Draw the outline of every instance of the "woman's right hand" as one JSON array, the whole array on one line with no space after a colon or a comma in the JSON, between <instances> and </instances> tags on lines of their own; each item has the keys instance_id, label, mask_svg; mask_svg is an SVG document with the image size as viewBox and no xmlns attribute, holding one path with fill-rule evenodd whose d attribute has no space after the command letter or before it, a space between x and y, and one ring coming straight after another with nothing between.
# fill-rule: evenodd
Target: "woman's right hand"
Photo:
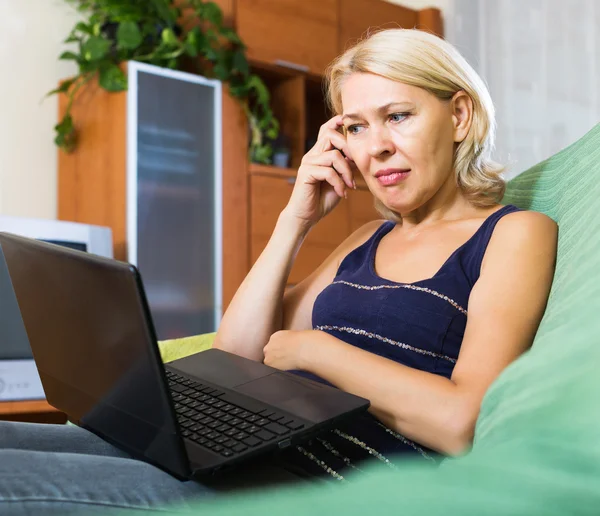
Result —
<instances>
[{"instance_id":1,"label":"woman's right hand","mask_svg":"<svg viewBox=\"0 0 600 516\"><path fill-rule=\"evenodd\" d=\"M287 215L296 218L301 224L310 228L337 206L342 197L346 197L346 188L355 188L353 176L354 164L349 153L345 136L336 129L342 126L341 116L337 115L321 126L317 141L311 150L306 153L301 162L290 199L284 211Z\"/></svg>"}]
</instances>

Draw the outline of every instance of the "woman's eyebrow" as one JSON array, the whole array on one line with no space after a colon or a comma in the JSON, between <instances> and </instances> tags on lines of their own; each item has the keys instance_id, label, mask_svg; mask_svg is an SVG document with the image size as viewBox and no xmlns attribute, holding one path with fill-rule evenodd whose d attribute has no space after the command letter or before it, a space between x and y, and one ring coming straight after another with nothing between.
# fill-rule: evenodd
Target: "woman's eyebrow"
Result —
<instances>
[{"instance_id":1,"label":"woman's eyebrow","mask_svg":"<svg viewBox=\"0 0 600 516\"><path fill-rule=\"evenodd\" d=\"M412 103L405 101L407 102L393 102L380 106L374 110L379 113L386 111L390 108L395 106L412 107L413 105ZM357 119L362 118L361 113L351 113L347 114L342 114L342 121L349 119Z\"/></svg>"}]
</instances>

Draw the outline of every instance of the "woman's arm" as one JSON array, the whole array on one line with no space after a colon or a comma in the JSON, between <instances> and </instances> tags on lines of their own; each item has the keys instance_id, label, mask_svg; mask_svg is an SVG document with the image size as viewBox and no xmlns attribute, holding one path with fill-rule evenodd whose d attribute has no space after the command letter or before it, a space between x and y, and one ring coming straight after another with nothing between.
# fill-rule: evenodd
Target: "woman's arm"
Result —
<instances>
[{"instance_id":1,"label":"woman's arm","mask_svg":"<svg viewBox=\"0 0 600 516\"><path fill-rule=\"evenodd\" d=\"M310 328L310 315L316 294L335 276L341 253L347 250L348 242L356 241L356 234L350 237L308 278L284 296L285 286L297 253L305 237L311 228L334 208L353 186L353 170L344 136L338 130L341 124L340 116L331 119L321 127L317 141L314 146L303 158L289 202L281 214L269 242L235 294L222 319L213 346L258 361L263 361L263 349L272 333L283 328Z\"/></svg>"},{"instance_id":2,"label":"woman's arm","mask_svg":"<svg viewBox=\"0 0 600 516\"><path fill-rule=\"evenodd\" d=\"M470 445L481 401L489 385L507 365L529 348L544 312L553 277L556 253L557 226L550 218L536 212L519 212L503 217L498 223L488 247L479 279L471 292L468 308L468 320L460 354L451 379L410 368L352 346L326 333L318 331L280 332L275 334L265 349L265 363L284 369L300 368L314 373L342 389L371 400L371 412L387 426L422 444L447 454L459 454Z\"/></svg>"}]
</instances>

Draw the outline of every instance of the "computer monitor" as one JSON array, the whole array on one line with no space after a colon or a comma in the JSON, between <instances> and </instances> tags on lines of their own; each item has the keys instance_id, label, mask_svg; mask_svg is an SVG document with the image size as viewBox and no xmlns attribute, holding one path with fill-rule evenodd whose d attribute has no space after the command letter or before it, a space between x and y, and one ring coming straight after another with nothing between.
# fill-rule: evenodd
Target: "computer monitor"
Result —
<instances>
[{"instance_id":1,"label":"computer monitor","mask_svg":"<svg viewBox=\"0 0 600 516\"><path fill-rule=\"evenodd\" d=\"M4 258L0 251L0 401L12 400L41 399L45 397L35 365L26 332ZM112 232L110 228L86 224L65 221L8 216L0 216L0 231L7 232L56 244L78 250L112 258L113 252Z\"/></svg>"}]
</instances>

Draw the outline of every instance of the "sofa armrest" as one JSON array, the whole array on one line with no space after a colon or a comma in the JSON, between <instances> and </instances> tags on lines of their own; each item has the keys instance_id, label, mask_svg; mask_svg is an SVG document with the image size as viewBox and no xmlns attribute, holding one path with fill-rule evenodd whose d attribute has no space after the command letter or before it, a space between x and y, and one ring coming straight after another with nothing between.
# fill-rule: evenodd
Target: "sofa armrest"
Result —
<instances>
[{"instance_id":1,"label":"sofa armrest","mask_svg":"<svg viewBox=\"0 0 600 516\"><path fill-rule=\"evenodd\" d=\"M211 348L216 332L181 338L161 341L158 342L161 357L164 363L170 362Z\"/></svg>"}]
</instances>

